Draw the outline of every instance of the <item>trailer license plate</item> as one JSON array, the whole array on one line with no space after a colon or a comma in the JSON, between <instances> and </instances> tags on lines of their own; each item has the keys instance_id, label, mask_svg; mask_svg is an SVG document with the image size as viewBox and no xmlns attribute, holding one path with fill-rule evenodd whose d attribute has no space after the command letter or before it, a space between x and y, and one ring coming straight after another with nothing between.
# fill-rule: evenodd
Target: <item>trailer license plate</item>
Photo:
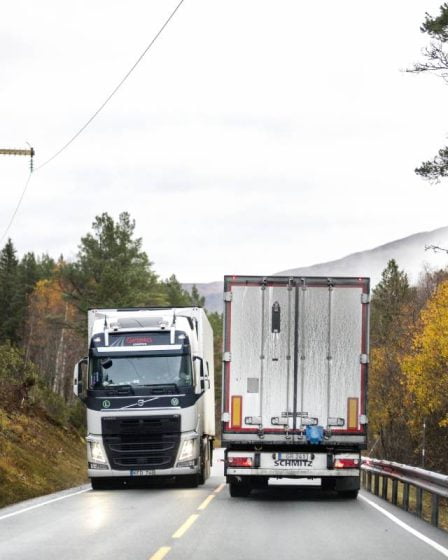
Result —
<instances>
[{"instance_id":1,"label":"trailer license plate","mask_svg":"<svg viewBox=\"0 0 448 560\"><path fill-rule=\"evenodd\" d=\"M131 470L130 472L130 476L150 476L155 474L155 470Z\"/></svg>"},{"instance_id":2,"label":"trailer license plate","mask_svg":"<svg viewBox=\"0 0 448 560\"><path fill-rule=\"evenodd\" d=\"M277 459L280 460L284 459L287 460L308 460L310 459L309 454L305 453L277 453Z\"/></svg>"}]
</instances>

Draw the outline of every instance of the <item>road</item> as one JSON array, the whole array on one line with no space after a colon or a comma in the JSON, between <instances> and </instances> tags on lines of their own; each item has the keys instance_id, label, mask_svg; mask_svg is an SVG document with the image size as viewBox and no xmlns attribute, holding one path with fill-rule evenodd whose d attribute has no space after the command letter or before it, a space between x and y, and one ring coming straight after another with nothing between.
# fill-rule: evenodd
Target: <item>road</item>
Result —
<instances>
[{"instance_id":1,"label":"road","mask_svg":"<svg viewBox=\"0 0 448 560\"><path fill-rule=\"evenodd\" d=\"M388 560L432 560L448 557L448 535L411 515L365 492L361 492L357 500L344 500L331 493L321 493L317 488L285 487L275 486L266 491L256 491L248 498L230 498L222 473L222 462L217 462L207 483L197 489L167 488L148 488L94 491L88 486L25 502L0 510L0 560L77 560L85 558L89 560L183 560L187 559L204 560L224 559L235 560L301 559L312 560Z\"/></svg>"}]
</instances>

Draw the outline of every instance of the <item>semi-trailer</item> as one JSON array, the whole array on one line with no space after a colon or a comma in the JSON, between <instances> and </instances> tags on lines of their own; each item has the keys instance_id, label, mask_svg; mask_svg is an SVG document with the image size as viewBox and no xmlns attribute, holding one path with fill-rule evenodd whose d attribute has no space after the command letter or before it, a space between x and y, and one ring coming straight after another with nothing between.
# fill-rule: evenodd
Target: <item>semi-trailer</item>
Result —
<instances>
[{"instance_id":1,"label":"semi-trailer","mask_svg":"<svg viewBox=\"0 0 448 560\"><path fill-rule=\"evenodd\" d=\"M224 333L223 368L222 441L225 451L225 474L232 496L247 496L252 489L267 486L270 479L320 479L324 490L335 490L347 498L356 498L360 484L360 454L367 444L367 383L369 352L369 279L346 277L285 277L225 276L224 281Z\"/></svg>"}]
</instances>

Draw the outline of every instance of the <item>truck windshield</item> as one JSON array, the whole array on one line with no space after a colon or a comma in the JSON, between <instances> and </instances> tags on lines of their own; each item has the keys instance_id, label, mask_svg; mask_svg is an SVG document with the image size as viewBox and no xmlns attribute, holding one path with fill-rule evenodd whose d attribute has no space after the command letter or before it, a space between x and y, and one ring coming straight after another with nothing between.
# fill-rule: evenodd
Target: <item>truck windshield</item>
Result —
<instances>
[{"instance_id":1,"label":"truck windshield","mask_svg":"<svg viewBox=\"0 0 448 560\"><path fill-rule=\"evenodd\" d=\"M135 387L140 387L165 384L175 384L179 387L192 386L192 370L189 355L183 355L175 356L128 356L96 357L90 360L90 388L95 389L102 389L114 386L125 385Z\"/></svg>"}]
</instances>

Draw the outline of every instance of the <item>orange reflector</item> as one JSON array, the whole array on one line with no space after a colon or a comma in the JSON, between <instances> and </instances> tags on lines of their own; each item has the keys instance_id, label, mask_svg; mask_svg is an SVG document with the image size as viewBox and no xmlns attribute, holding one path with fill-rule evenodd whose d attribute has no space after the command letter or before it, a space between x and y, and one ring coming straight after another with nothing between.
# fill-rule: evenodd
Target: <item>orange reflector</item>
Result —
<instances>
[{"instance_id":1,"label":"orange reflector","mask_svg":"<svg viewBox=\"0 0 448 560\"><path fill-rule=\"evenodd\" d=\"M250 457L239 457L229 456L227 460L227 463L229 467L252 467L253 465L253 459Z\"/></svg>"},{"instance_id":2,"label":"orange reflector","mask_svg":"<svg viewBox=\"0 0 448 560\"><path fill-rule=\"evenodd\" d=\"M347 430L358 430L358 404L359 398L348 398L347 421Z\"/></svg>"},{"instance_id":3,"label":"orange reflector","mask_svg":"<svg viewBox=\"0 0 448 560\"><path fill-rule=\"evenodd\" d=\"M242 424L242 396L232 396L231 403L231 423L233 428L241 428Z\"/></svg>"}]
</instances>

